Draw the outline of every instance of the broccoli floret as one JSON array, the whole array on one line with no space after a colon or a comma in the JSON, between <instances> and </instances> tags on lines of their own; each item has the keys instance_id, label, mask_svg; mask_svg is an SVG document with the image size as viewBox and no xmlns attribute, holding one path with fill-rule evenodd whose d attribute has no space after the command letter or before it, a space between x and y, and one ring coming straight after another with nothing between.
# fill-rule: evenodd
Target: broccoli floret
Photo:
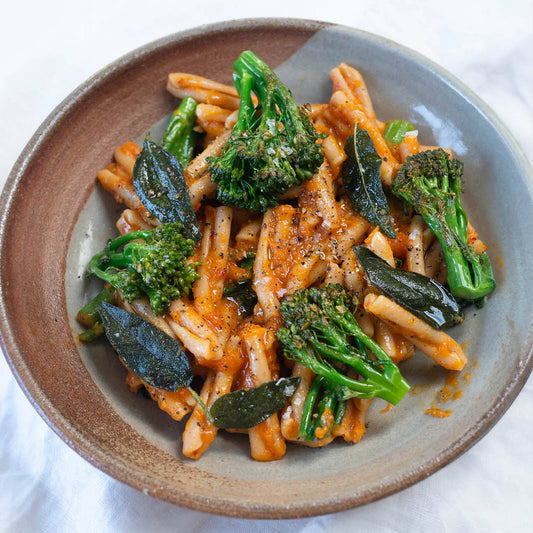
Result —
<instances>
[{"instance_id":1,"label":"broccoli floret","mask_svg":"<svg viewBox=\"0 0 533 533\"><path fill-rule=\"evenodd\" d=\"M260 211L279 205L276 197L304 180L311 179L323 161L323 149L317 142L320 137L311 123L308 110L295 104L289 89L284 86L272 70L251 51L244 51L235 62L233 79L241 100L238 118L231 135L220 156L208 158L209 170L212 179L218 186L217 198L223 204ZM252 92L257 96L258 104L254 106Z\"/></svg>"},{"instance_id":2,"label":"broccoli floret","mask_svg":"<svg viewBox=\"0 0 533 533\"><path fill-rule=\"evenodd\" d=\"M105 248L91 258L86 273L94 275L106 281L118 290L127 301L132 301L145 295L149 297L152 309L158 315L163 313L172 301L188 294L194 281L199 278L196 268L201 263L186 263L187 259L194 254L194 241L183 236L181 223L175 222L162 225L154 229L130 232L108 242Z\"/></svg>"},{"instance_id":3,"label":"broccoli floret","mask_svg":"<svg viewBox=\"0 0 533 533\"><path fill-rule=\"evenodd\" d=\"M496 285L489 257L486 251L478 255L468 243L467 229L468 221L466 213L461 203L461 179L463 172L463 164L455 159L450 159L448 153L441 149L421 152L410 156L398 172L391 189L393 194L407 202L420 214L441 243L448 271L448 285L453 296L467 300L478 300L493 291Z\"/></svg>"},{"instance_id":4,"label":"broccoli floret","mask_svg":"<svg viewBox=\"0 0 533 533\"><path fill-rule=\"evenodd\" d=\"M393 404L397 404L410 388L386 352L372 339L365 334L358 324L354 316L357 308L357 301L355 297L339 285L330 284L319 288L301 289L285 298L279 308L287 326L277 331L277 337L284 349L285 356L309 368L316 374L324 377L329 381L344 387L344 399L351 397L368 398L380 397ZM347 376L343 371L342 365L346 365L354 370L362 379L357 379ZM370 355L367 350L373 352L375 358Z\"/></svg>"}]
</instances>

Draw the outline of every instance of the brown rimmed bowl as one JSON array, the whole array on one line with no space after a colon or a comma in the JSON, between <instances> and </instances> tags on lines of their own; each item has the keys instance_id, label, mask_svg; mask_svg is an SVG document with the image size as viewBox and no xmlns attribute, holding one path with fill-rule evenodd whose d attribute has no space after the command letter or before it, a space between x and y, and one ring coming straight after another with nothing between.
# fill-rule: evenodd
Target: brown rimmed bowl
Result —
<instances>
[{"instance_id":1,"label":"brown rimmed bowl","mask_svg":"<svg viewBox=\"0 0 533 533\"><path fill-rule=\"evenodd\" d=\"M374 35L341 26L304 20L258 19L215 24L172 35L145 46L116 61L84 83L53 111L24 149L7 182L1 198L0 240L1 250L0 322L2 346L14 375L38 412L65 442L94 465L119 480L160 499L194 509L231 516L258 518L285 518L309 516L343 510L384 497L427 477L468 449L496 423L519 392L532 368L532 311L529 298L533 280L533 176L528 162L502 123L474 94L441 68L416 53ZM290 446L284 460L274 463L254 463L249 456L246 436L220 434L203 458L195 463L180 456L181 424L175 423L153 403L128 392L123 383L125 372L104 341L83 348L76 343L74 313L96 287L82 276L88 258L114 231L113 224L120 209L96 186L96 172L109 164L115 146L139 137L169 114L177 102L165 91L165 78L170 71L192 72L224 82L230 82L233 59L244 49L251 49L277 69L300 103L327 101L331 90L328 71L342 60L357 67L364 76L380 119L406 118L416 124L424 143L451 147L465 164L465 202L471 218L490 250L499 286L484 308L469 310L465 324L451 332L465 347L470 363L457 382L463 396L452 405L452 416L441 420L424 415L445 383L446 374L418 353L401 368L416 390L391 411L382 412L385 405L376 400L369 415L367 434L357 446L335 443L322 450Z\"/></svg>"}]
</instances>

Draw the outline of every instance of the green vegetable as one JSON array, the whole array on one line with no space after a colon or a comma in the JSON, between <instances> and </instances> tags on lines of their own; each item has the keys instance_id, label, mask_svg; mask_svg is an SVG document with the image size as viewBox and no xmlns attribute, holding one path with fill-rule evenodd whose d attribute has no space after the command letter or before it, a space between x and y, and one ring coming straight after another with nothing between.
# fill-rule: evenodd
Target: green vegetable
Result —
<instances>
[{"instance_id":1,"label":"green vegetable","mask_svg":"<svg viewBox=\"0 0 533 533\"><path fill-rule=\"evenodd\" d=\"M87 343L92 342L102 335L104 333L104 329L101 323L98 320L94 325L78 335L78 339L82 342Z\"/></svg>"},{"instance_id":2,"label":"green vegetable","mask_svg":"<svg viewBox=\"0 0 533 533\"><path fill-rule=\"evenodd\" d=\"M89 302L81 309L78 312L76 317L78 322L89 329L78 335L78 339L83 342L91 342L100 336L104 332L100 322L100 317L98 311L100 304L104 301L110 303L114 302L115 289L107 283L102 290Z\"/></svg>"},{"instance_id":3,"label":"green vegetable","mask_svg":"<svg viewBox=\"0 0 533 533\"><path fill-rule=\"evenodd\" d=\"M246 280L241 280L225 287L223 291L224 296L233 300L239 307L239 311L243 318L249 316L253 313L258 300L252 285L252 279L244 279Z\"/></svg>"},{"instance_id":4,"label":"green vegetable","mask_svg":"<svg viewBox=\"0 0 533 533\"><path fill-rule=\"evenodd\" d=\"M353 135L348 138L345 145L346 159L342 166L341 175L346 192L355 210L364 218L375 226L379 226L381 232L391 238L397 238L391 221L389 207L382 186L380 174L381 160L368 133L364 130L360 130L356 123Z\"/></svg>"},{"instance_id":5,"label":"green vegetable","mask_svg":"<svg viewBox=\"0 0 533 533\"><path fill-rule=\"evenodd\" d=\"M448 270L448 283L451 293L457 298L468 300L478 300L493 291L496 285L489 257L485 251L478 255L468 243L467 230L468 219L461 202L461 177L463 173L463 164L455 159L450 159L449 155L442 149L423 152L410 156L398 172L391 189L394 195L403 199L419 213L439 240L442 247Z\"/></svg>"},{"instance_id":6,"label":"green vegetable","mask_svg":"<svg viewBox=\"0 0 533 533\"><path fill-rule=\"evenodd\" d=\"M239 390L223 395L214 402L210 410L215 426L219 428L236 429L248 429L259 424L281 409L293 395L300 382L300 377L283 378L263 384L255 388Z\"/></svg>"},{"instance_id":7,"label":"green vegetable","mask_svg":"<svg viewBox=\"0 0 533 533\"><path fill-rule=\"evenodd\" d=\"M151 386L174 392L178 389L190 385L193 375L187 355L181 343L169 336L157 327L140 317L102 301L99 311L107 338L127 368L137 376Z\"/></svg>"},{"instance_id":8,"label":"green vegetable","mask_svg":"<svg viewBox=\"0 0 533 533\"><path fill-rule=\"evenodd\" d=\"M323 161L323 149L316 141L320 138L311 123L308 111L296 105L288 88L284 86L272 70L251 51L244 51L235 62L233 79L241 100L238 118L231 135L220 156L208 158L208 168L212 179L218 186L217 198L222 204L259 211L278 205L277 196L305 180L311 179ZM254 106L252 99L252 91L257 96L258 106Z\"/></svg>"},{"instance_id":9,"label":"green vegetable","mask_svg":"<svg viewBox=\"0 0 533 533\"><path fill-rule=\"evenodd\" d=\"M400 305L436 329L443 329L462 322L464 317L459 306L451 294L440 284L436 281L417 273L399 270L391 267L383 260L366 247L359 245L353 248L358 260L362 267L369 282Z\"/></svg>"},{"instance_id":10,"label":"green vegetable","mask_svg":"<svg viewBox=\"0 0 533 533\"><path fill-rule=\"evenodd\" d=\"M397 145L401 144L407 132L414 131L415 129L414 125L407 121L403 120L394 120L386 123L383 135L387 143Z\"/></svg>"},{"instance_id":11,"label":"green vegetable","mask_svg":"<svg viewBox=\"0 0 533 533\"><path fill-rule=\"evenodd\" d=\"M380 397L393 404L397 404L410 388L386 352L372 339L365 334L358 324L354 316L358 305L355 297L339 285L327 285L319 288L301 289L286 297L282 302L280 308L287 327L279 329L276 335L284 350L285 356L309 368L316 374L322 376L344 388L344 398L352 397L369 398ZM350 378L338 368L338 363L346 364L360 375L361 379ZM375 360L369 355L367 348L375 354ZM351 338L355 339L356 347L350 343Z\"/></svg>"},{"instance_id":12,"label":"green vegetable","mask_svg":"<svg viewBox=\"0 0 533 533\"><path fill-rule=\"evenodd\" d=\"M196 119L195 111L198 104L193 98L185 97L174 112L160 141L160 146L175 155L181 164L182 168L186 168L192 158L195 142L196 135L193 129Z\"/></svg>"},{"instance_id":13,"label":"green vegetable","mask_svg":"<svg viewBox=\"0 0 533 533\"><path fill-rule=\"evenodd\" d=\"M163 223L180 222L183 226L183 234L195 242L201 240L201 234L193 207L190 200L189 190L184 178L182 167L177 157L172 153L160 147L146 138L141 152L137 158L134 166L132 178L135 190L141 201L148 211Z\"/></svg>"},{"instance_id":14,"label":"green vegetable","mask_svg":"<svg viewBox=\"0 0 533 533\"><path fill-rule=\"evenodd\" d=\"M324 437L329 435L333 426L340 424L345 411L345 407L344 392L343 388L334 382L328 381L324 376L317 376L314 380L308 392L302 413L302 418L299 431L299 438L309 441L316 438L316 430L322 427L322 418L327 408L334 414L333 424L325 434Z\"/></svg>"},{"instance_id":15,"label":"green vegetable","mask_svg":"<svg viewBox=\"0 0 533 533\"><path fill-rule=\"evenodd\" d=\"M195 268L201 263L186 263L187 259L194 254L194 242L182 236L183 225L179 222L160 225L157 229L131 232L109 241L104 249L93 257L88 264L87 273L99 277L120 291L126 301L132 301L145 295L149 297L152 309L158 315L164 312L171 302L189 293L192 285L199 276Z\"/></svg>"},{"instance_id":16,"label":"green vegetable","mask_svg":"<svg viewBox=\"0 0 533 533\"><path fill-rule=\"evenodd\" d=\"M224 296L233 300L239 307L239 311L242 316L246 317L252 314L257 303L257 296L253 288L252 280L253 272L253 267L255 256L255 252L252 250L248 250L245 254L239 265L242 268L249 270L250 274L248 278L240 280L225 287L223 291Z\"/></svg>"},{"instance_id":17,"label":"green vegetable","mask_svg":"<svg viewBox=\"0 0 533 533\"><path fill-rule=\"evenodd\" d=\"M89 302L82 308L78 312L76 318L79 323L87 327L93 327L99 320L99 316L98 309L102 301L105 301L109 303L113 303L115 290L110 284L106 284L102 290Z\"/></svg>"}]
</instances>

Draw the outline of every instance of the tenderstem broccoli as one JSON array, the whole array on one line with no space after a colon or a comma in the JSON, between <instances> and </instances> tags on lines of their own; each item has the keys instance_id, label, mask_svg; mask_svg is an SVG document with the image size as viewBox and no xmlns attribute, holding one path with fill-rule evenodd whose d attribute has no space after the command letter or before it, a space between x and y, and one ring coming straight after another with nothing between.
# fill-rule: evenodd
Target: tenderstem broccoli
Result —
<instances>
[{"instance_id":1,"label":"tenderstem broccoli","mask_svg":"<svg viewBox=\"0 0 533 533\"><path fill-rule=\"evenodd\" d=\"M489 294L496 286L489 257L486 251L478 255L469 243L467 233L468 219L461 202L461 179L463 172L463 164L455 159L450 159L448 153L441 149L421 152L408 158L398 172L391 189L393 194L409 203L422 217L440 241L448 270L448 285L453 296L467 300L478 300Z\"/></svg>"},{"instance_id":2,"label":"tenderstem broccoli","mask_svg":"<svg viewBox=\"0 0 533 533\"><path fill-rule=\"evenodd\" d=\"M165 149L175 154L183 168L186 168L192 158L195 144L195 139L196 135L193 129L196 119L196 109L198 104L192 97L185 97L174 112L160 141L160 146Z\"/></svg>"},{"instance_id":3,"label":"tenderstem broccoli","mask_svg":"<svg viewBox=\"0 0 533 533\"><path fill-rule=\"evenodd\" d=\"M87 268L88 275L95 275L115 287L127 301L132 301L145 295L149 297L152 309L158 315L163 313L172 301L188 294L194 281L199 278L196 268L200 263L191 262L187 264L187 259L194 254L194 241L183 236L181 223L175 222L161 225L154 229L131 232L109 241L104 249L92 257Z\"/></svg>"},{"instance_id":4,"label":"tenderstem broccoli","mask_svg":"<svg viewBox=\"0 0 533 533\"><path fill-rule=\"evenodd\" d=\"M283 85L272 69L251 51L244 51L235 62L233 80L241 99L237 121L232 130L231 136L219 157L208 158L210 176L218 187L217 197L222 204L259 211L278 205L277 196L305 180L311 179L323 161L323 149L317 142L320 137L310 122L308 109L296 105L288 88ZM254 105L252 94L257 97L258 103Z\"/></svg>"},{"instance_id":5,"label":"tenderstem broccoli","mask_svg":"<svg viewBox=\"0 0 533 533\"><path fill-rule=\"evenodd\" d=\"M344 388L336 383L327 379L323 376L316 376L308 392L302 412L302 418L298 437L308 441L317 438L325 438L330 434L334 426L340 425L345 412L346 401L344 398ZM319 434L319 429L323 429Z\"/></svg>"},{"instance_id":6,"label":"tenderstem broccoli","mask_svg":"<svg viewBox=\"0 0 533 533\"><path fill-rule=\"evenodd\" d=\"M409 386L389 356L375 341L365 334L357 322L353 314L357 308L356 298L339 285L330 284L319 288L302 289L286 297L279 308L287 326L278 330L277 337L283 348L286 357L299 363L331 382L343 387L343 398L355 397L364 398L380 397L393 404L397 404L409 390ZM361 379L348 376L344 371L343 364L354 370Z\"/></svg>"}]
</instances>

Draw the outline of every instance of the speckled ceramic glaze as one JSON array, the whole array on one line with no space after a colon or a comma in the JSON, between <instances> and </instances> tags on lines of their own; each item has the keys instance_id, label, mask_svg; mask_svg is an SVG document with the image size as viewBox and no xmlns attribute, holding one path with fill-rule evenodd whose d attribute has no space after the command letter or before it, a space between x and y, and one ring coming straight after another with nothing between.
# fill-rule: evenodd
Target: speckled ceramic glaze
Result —
<instances>
[{"instance_id":1,"label":"speckled ceramic glaze","mask_svg":"<svg viewBox=\"0 0 533 533\"><path fill-rule=\"evenodd\" d=\"M0 313L2 345L15 376L39 413L67 444L100 469L147 494L194 509L233 516L264 518L300 517L342 510L386 496L426 477L466 450L489 430L515 398L532 368L532 314L530 298L533 281L533 210L531 169L500 120L460 82L418 54L378 37L352 29L310 21L265 19L238 21L202 27L162 39L137 50L96 74L56 108L30 141L15 166L1 198L1 288ZM416 124L424 143L451 147L465 164L465 203L474 225L489 246L499 286L484 309L469 311L465 324L451 333L465 347L469 360L470 385L460 376L461 399L443 406L454 410L449 418L437 419L424 414L444 384L447 375L419 353L402 367L404 374L416 387L393 411L381 412L386 404L376 400L369 415L367 435L357 446L336 443L321 450L290 446L284 460L265 464L251 461L246 436L221 434L197 463L180 456L182 425L173 421L153 403L128 392L123 383L125 372L105 342L81 348L75 341L73 315L94 288L82 275L88 257L113 233L118 207L96 184L96 172L110 163L114 147L140 136L170 113L177 102L165 91L166 75L173 71L188 71L229 83L233 61L243 49L252 49L275 68L300 103L326 101L332 89L328 71L342 60L362 70L380 119L406 118Z\"/></svg>"}]
</instances>

